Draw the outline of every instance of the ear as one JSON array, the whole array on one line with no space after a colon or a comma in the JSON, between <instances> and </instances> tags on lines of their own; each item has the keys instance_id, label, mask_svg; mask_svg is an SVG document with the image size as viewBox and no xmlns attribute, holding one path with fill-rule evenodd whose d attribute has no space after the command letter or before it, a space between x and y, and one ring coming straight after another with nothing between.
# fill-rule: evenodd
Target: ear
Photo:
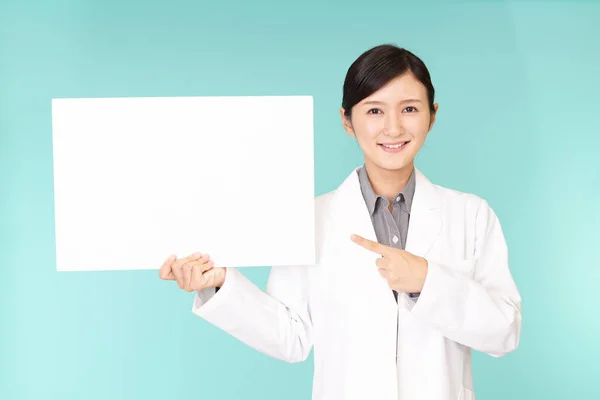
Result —
<instances>
[{"instance_id":1,"label":"ear","mask_svg":"<svg viewBox=\"0 0 600 400\"><path fill-rule=\"evenodd\" d=\"M343 126L348 135L352 137L356 137L355 136L350 117L346 116L345 114L345 110L344 108L340 108L340 114L342 121Z\"/></svg>"},{"instance_id":2,"label":"ear","mask_svg":"<svg viewBox=\"0 0 600 400\"><path fill-rule=\"evenodd\" d=\"M436 120L436 118L439 106L438 103L435 103L434 106L434 112L432 112L430 120L430 125L429 130L431 130Z\"/></svg>"}]
</instances>

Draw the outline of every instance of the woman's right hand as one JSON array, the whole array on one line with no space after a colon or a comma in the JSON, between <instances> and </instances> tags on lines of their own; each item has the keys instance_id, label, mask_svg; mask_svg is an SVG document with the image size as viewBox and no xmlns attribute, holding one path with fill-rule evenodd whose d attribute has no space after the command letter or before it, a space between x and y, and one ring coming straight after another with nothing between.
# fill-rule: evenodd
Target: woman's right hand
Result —
<instances>
[{"instance_id":1,"label":"woman's right hand","mask_svg":"<svg viewBox=\"0 0 600 400\"><path fill-rule=\"evenodd\" d=\"M207 254L195 253L184 258L178 259L172 255L164 262L159 271L160 278L164 280L175 280L180 288L189 292L211 288L221 287L224 283L225 279L226 269L224 268L214 267L214 263Z\"/></svg>"}]
</instances>

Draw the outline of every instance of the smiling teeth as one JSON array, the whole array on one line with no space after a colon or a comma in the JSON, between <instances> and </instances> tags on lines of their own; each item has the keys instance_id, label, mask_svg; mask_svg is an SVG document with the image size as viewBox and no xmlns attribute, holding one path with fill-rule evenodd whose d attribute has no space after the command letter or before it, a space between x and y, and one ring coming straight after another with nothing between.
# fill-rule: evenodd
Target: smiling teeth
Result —
<instances>
[{"instance_id":1,"label":"smiling teeth","mask_svg":"<svg viewBox=\"0 0 600 400\"><path fill-rule=\"evenodd\" d=\"M400 148L401 146L405 144L406 143L400 143L402 144L392 145L384 145L386 144L382 145L387 148L394 149Z\"/></svg>"}]
</instances>

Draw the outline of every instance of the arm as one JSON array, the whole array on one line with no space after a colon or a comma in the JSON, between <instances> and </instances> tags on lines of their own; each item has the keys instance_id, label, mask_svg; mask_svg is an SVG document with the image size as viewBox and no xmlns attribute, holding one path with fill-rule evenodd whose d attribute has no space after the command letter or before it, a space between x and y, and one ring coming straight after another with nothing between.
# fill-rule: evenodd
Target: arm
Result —
<instances>
[{"instance_id":1,"label":"arm","mask_svg":"<svg viewBox=\"0 0 600 400\"><path fill-rule=\"evenodd\" d=\"M266 293L261 290L236 269L228 267L224 283L216 293L214 288L196 292L192 309L193 313L228 333L249 346L269 356L289 362L300 362L307 358L312 348L311 321L308 298L308 267L271 267Z\"/></svg>"},{"instance_id":2,"label":"arm","mask_svg":"<svg viewBox=\"0 0 600 400\"><path fill-rule=\"evenodd\" d=\"M516 349L519 343L522 319L521 310L521 298L509 270L507 246L498 218L486 202L482 200L476 217L476 239L474 259L474 273L472 278L460 273L450 265L428 260L428 273L418 301L412 309L412 313L436 327L448 338L478 351L497 357L502 356Z\"/></svg>"}]
</instances>

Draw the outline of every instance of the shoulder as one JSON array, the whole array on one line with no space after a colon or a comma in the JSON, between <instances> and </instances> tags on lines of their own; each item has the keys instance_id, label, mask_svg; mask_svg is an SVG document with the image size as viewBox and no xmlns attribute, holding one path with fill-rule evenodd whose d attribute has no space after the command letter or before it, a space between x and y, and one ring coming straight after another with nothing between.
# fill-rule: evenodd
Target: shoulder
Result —
<instances>
[{"instance_id":1,"label":"shoulder","mask_svg":"<svg viewBox=\"0 0 600 400\"><path fill-rule=\"evenodd\" d=\"M334 200L338 191L337 189L319 195L315 197L314 215L317 223L317 227L324 227L325 221L330 220L333 213L334 205L335 204Z\"/></svg>"},{"instance_id":2,"label":"shoulder","mask_svg":"<svg viewBox=\"0 0 600 400\"><path fill-rule=\"evenodd\" d=\"M461 191L437 184L432 184L433 188L445 205L453 207L458 206L460 207L473 208L477 209L483 206L487 206L487 201L480 196L474 193Z\"/></svg>"},{"instance_id":3,"label":"shoulder","mask_svg":"<svg viewBox=\"0 0 600 400\"><path fill-rule=\"evenodd\" d=\"M457 190L437 184L431 184L441 200L441 205L446 215L452 215L456 216L461 215L468 221L472 221L477 226L484 227L498 222L496 213L487 200L481 196L474 193Z\"/></svg>"},{"instance_id":4,"label":"shoulder","mask_svg":"<svg viewBox=\"0 0 600 400\"><path fill-rule=\"evenodd\" d=\"M327 208L331 201L334 197L337 190L333 190L322 194L315 197L315 206L317 210L323 210Z\"/></svg>"}]
</instances>

